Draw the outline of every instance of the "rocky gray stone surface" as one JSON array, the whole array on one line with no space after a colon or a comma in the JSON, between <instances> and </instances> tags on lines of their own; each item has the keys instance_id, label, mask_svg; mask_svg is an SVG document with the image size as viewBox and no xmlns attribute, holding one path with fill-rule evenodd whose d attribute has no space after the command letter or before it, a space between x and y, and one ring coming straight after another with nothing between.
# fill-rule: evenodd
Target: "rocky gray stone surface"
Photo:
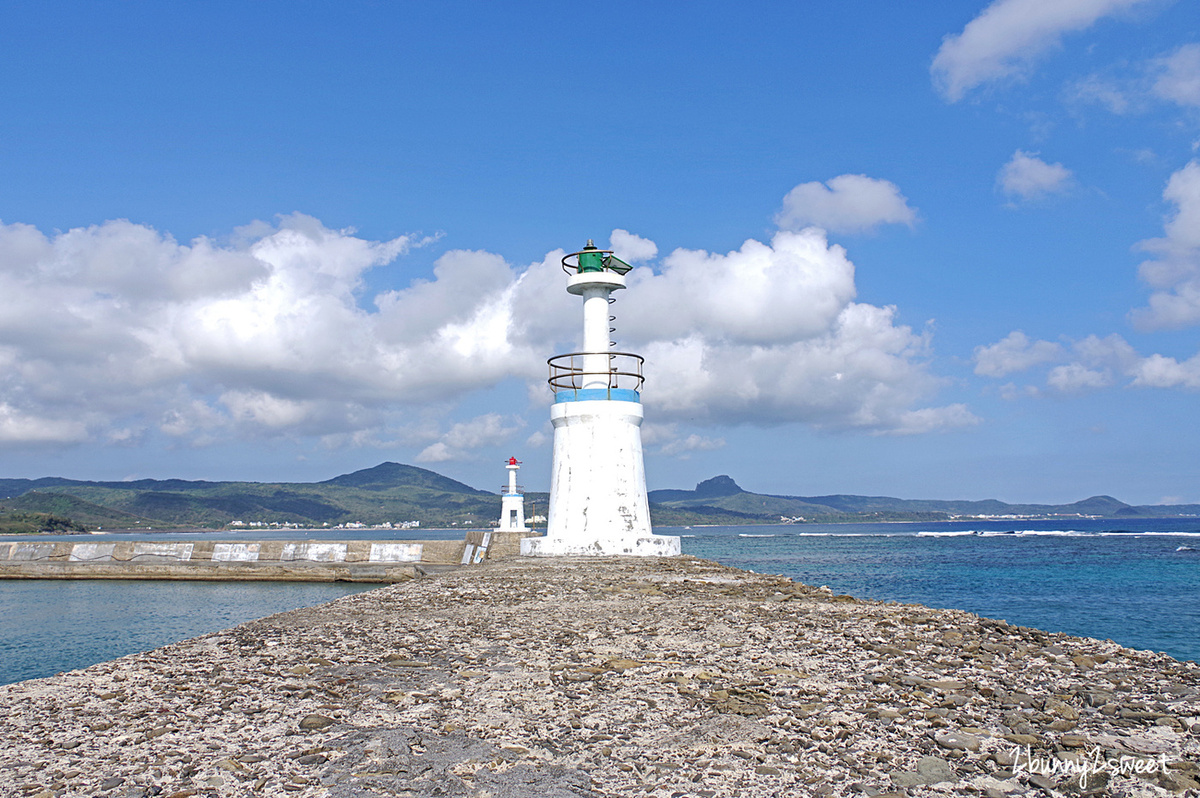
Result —
<instances>
[{"instance_id":1,"label":"rocky gray stone surface","mask_svg":"<svg viewBox=\"0 0 1200 798\"><path fill-rule=\"evenodd\" d=\"M30 797L351 796L718 796L1177 795L1200 790L1200 667L1159 654L1019 627L961 612L861 600L684 556L667 560L512 560L387 587L59 676L0 687L0 795ZM1110 762L1088 771L1081 762Z\"/></svg>"}]
</instances>

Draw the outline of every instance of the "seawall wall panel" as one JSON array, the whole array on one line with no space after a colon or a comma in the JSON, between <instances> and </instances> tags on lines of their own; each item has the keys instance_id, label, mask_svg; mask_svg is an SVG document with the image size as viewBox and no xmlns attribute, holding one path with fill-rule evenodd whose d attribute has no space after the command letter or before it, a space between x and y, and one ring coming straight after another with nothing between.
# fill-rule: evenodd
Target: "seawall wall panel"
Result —
<instances>
[{"instance_id":1,"label":"seawall wall panel","mask_svg":"<svg viewBox=\"0 0 1200 798\"><path fill-rule=\"evenodd\" d=\"M408 580L420 574L459 566L465 547L464 540L420 541L199 541L23 542L0 542L0 578L127 579L336 581L392 582Z\"/></svg>"}]
</instances>

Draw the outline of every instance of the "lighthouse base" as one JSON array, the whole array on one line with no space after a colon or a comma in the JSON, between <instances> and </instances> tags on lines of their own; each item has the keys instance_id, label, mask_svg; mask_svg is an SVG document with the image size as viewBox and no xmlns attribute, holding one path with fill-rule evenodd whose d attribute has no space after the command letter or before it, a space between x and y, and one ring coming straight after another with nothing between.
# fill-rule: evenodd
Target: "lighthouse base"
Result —
<instances>
[{"instance_id":1,"label":"lighthouse base","mask_svg":"<svg viewBox=\"0 0 1200 798\"><path fill-rule=\"evenodd\" d=\"M590 399L558 401L551 407L551 419L554 429L554 447L547 533L545 537L522 539L521 554L527 556L675 556L680 554L680 538L651 534L640 431L643 415L640 401Z\"/></svg>"},{"instance_id":2,"label":"lighthouse base","mask_svg":"<svg viewBox=\"0 0 1200 798\"><path fill-rule=\"evenodd\" d=\"M655 556L660 557L677 556L681 553L680 538L675 536L651 535L646 537L622 540L596 539L589 542L559 538L525 538L521 540L521 556Z\"/></svg>"},{"instance_id":3,"label":"lighthouse base","mask_svg":"<svg viewBox=\"0 0 1200 798\"><path fill-rule=\"evenodd\" d=\"M511 493L502 495L502 506L501 515L498 526L498 531L507 532L527 532L531 531L526 525L524 515L524 496L518 493Z\"/></svg>"}]
</instances>

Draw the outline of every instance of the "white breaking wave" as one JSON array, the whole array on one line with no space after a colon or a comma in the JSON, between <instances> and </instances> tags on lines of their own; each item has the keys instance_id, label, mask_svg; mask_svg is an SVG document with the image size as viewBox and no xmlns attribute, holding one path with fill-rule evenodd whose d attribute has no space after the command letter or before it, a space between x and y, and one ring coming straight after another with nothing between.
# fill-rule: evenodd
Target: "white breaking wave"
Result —
<instances>
[{"instance_id":1,"label":"white breaking wave","mask_svg":"<svg viewBox=\"0 0 1200 798\"><path fill-rule=\"evenodd\" d=\"M984 529L968 529L964 530L921 530L915 531L899 530L884 532L799 531L790 531L775 533L737 533L737 537L745 538L798 537L832 537L841 538L874 537L919 537L940 538L977 536L978 537L1131 537L1154 536L1200 538L1200 531L1100 531L1069 529L1063 530L1030 529L1010 530ZM720 533L707 535L679 533L679 537L726 537Z\"/></svg>"},{"instance_id":2,"label":"white breaking wave","mask_svg":"<svg viewBox=\"0 0 1200 798\"><path fill-rule=\"evenodd\" d=\"M1200 531L1092 531L1068 529L1063 530L1026 529L1024 530L969 530L935 531L925 530L916 532L915 537L958 537L962 536L1005 537L1047 536L1052 537L1097 537L1104 536L1127 537L1156 536L1191 537L1200 538Z\"/></svg>"},{"instance_id":3,"label":"white breaking wave","mask_svg":"<svg viewBox=\"0 0 1200 798\"><path fill-rule=\"evenodd\" d=\"M916 533L915 537L948 537L971 536L980 534L979 532L968 530L963 531L920 531Z\"/></svg>"},{"instance_id":4,"label":"white breaking wave","mask_svg":"<svg viewBox=\"0 0 1200 798\"><path fill-rule=\"evenodd\" d=\"M1065 537L1084 536L1090 534L1084 531L1072 530L1034 530L1015 530L1012 534L1019 536L1050 536ZM983 535L994 534L1003 534L1005 533L984 532Z\"/></svg>"},{"instance_id":5,"label":"white breaking wave","mask_svg":"<svg viewBox=\"0 0 1200 798\"><path fill-rule=\"evenodd\" d=\"M829 532L800 532L798 533L792 533L792 536L803 537L901 537L908 536L903 533L851 533Z\"/></svg>"},{"instance_id":6,"label":"white breaking wave","mask_svg":"<svg viewBox=\"0 0 1200 798\"><path fill-rule=\"evenodd\" d=\"M914 535L918 537L948 537L971 536L993 537L1010 536L1050 536L1061 537L1084 536L1094 533L1072 530L1034 530L968 530L946 531L919 531Z\"/></svg>"}]
</instances>

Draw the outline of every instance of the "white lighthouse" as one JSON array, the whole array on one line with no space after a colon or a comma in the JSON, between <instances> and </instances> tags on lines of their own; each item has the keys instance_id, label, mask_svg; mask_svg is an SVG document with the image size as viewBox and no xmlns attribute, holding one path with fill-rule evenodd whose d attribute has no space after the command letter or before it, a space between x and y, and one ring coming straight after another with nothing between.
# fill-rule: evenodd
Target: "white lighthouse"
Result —
<instances>
[{"instance_id":1,"label":"white lighthouse","mask_svg":"<svg viewBox=\"0 0 1200 798\"><path fill-rule=\"evenodd\" d=\"M508 472L508 483L502 495L502 502L501 515L497 531L502 532L527 532L531 530L525 525L523 489L517 484L517 472L520 468L521 463L514 457L510 457L506 464Z\"/></svg>"},{"instance_id":2,"label":"white lighthouse","mask_svg":"<svg viewBox=\"0 0 1200 798\"><path fill-rule=\"evenodd\" d=\"M651 534L640 431L643 415L640 394L643 381L641 355L614 351L610 335L612 292L626 287L625 275L632 267L613 256L612 250L599 250L589 239L587 247L562 259L563 269L568 275L567 292L583 297L583 351L550 357L550 384L555 393L551 413L554 435L547 536L521 539L521 554L529 556L595 555L671 556L680 554L680 538Z\"/></svg>"}]
</instances>

